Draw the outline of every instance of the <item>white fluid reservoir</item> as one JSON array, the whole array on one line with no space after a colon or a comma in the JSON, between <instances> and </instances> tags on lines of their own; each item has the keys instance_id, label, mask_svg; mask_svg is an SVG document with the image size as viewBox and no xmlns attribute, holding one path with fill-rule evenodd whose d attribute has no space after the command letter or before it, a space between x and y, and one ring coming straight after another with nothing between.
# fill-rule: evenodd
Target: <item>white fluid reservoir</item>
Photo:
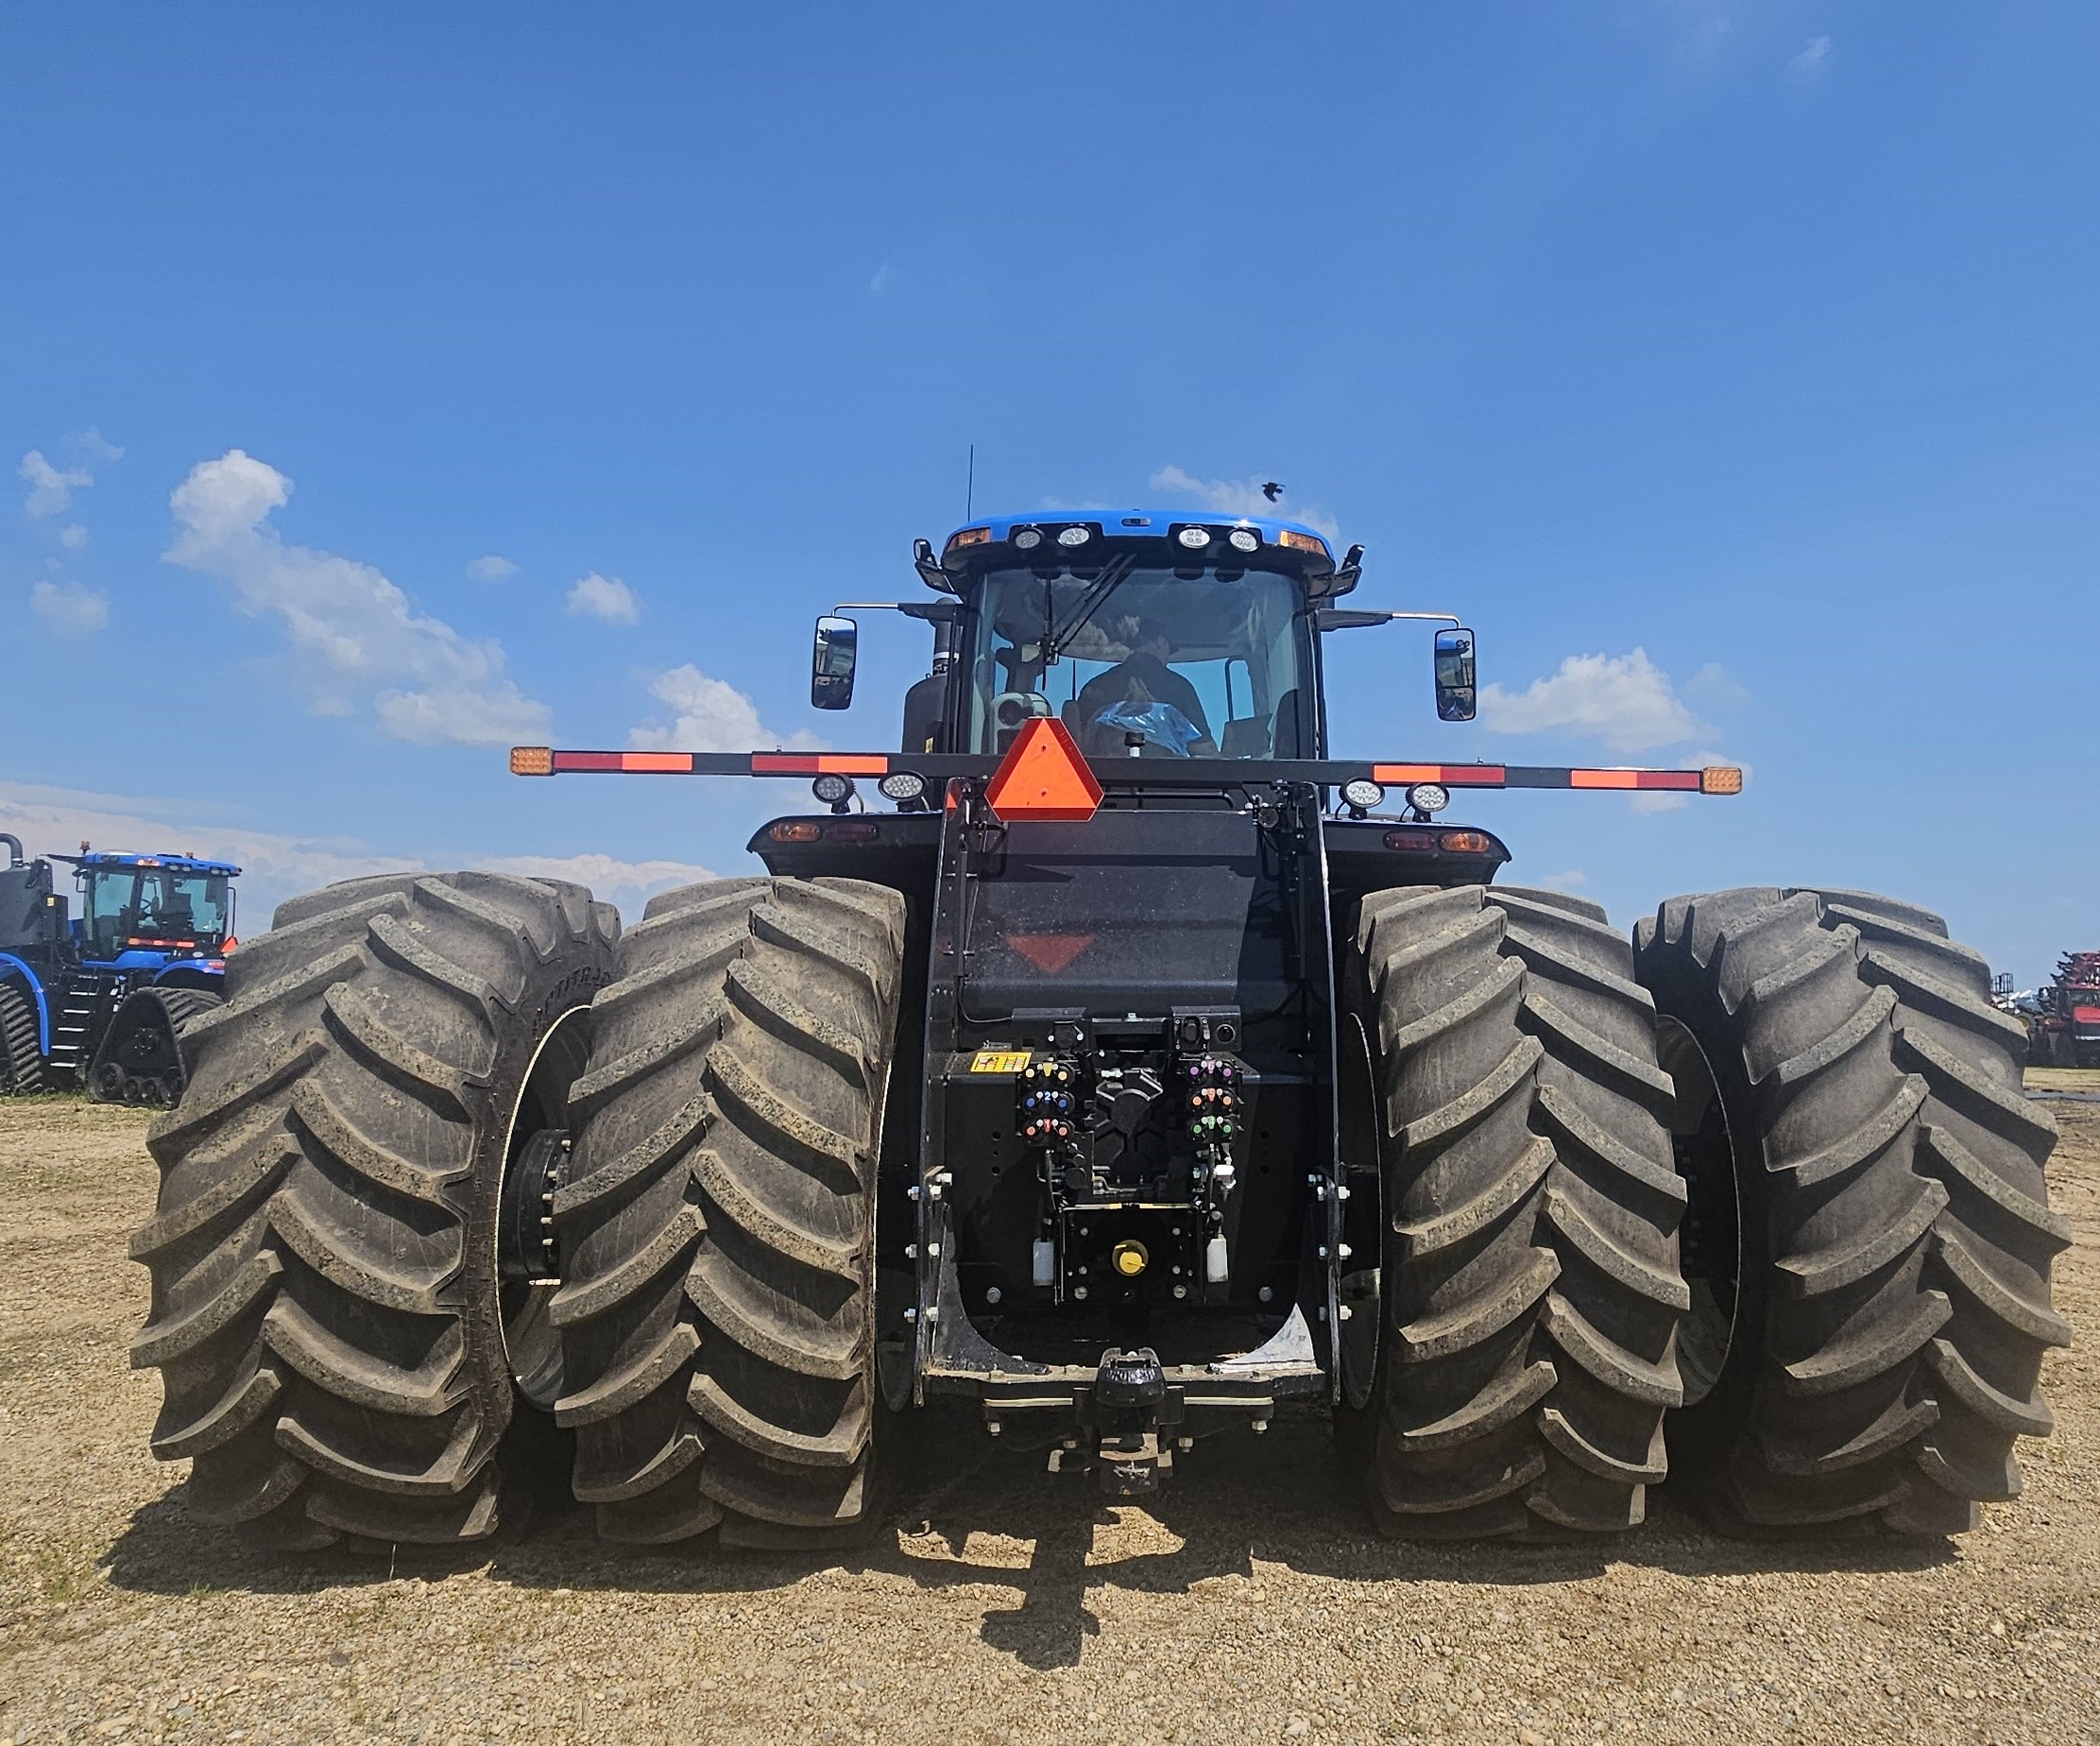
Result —
<instances>
[{"instance_id":1,"label":"white fluid reservoir","mask_svg":"<svg viewBox=\"0 0 2100 1746\"><path fill-rule=\"evenodd\" d=\"M1038 1240L1032 1244L1033 1283L1040 1288L1054 1285L1056 1267L1054 1241Z\"/></svg>"},{"instance_id":2,"label":"white fluid reservoir","mask_svg":"<svg viewBox=\"0 0 2100 1746\"><path fill-rule=\"evenodd\" d=\"M1227 1245L1222 1236L1215 1236L1206 1242L1204 1252L1204 1271L1206 1282L1213 1284L1226 1283L1228 1276Z\"/></svg>"}]
</instances>

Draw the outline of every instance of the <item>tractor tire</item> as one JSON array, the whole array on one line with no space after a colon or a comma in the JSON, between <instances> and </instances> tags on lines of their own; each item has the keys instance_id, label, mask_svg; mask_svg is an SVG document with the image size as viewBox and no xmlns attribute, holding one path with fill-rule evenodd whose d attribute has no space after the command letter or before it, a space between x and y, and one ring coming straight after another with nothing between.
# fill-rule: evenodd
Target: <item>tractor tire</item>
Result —
<instances>
[{"instance_id":1,"label":"tractor tire","mask_svg":"<svg viewBox=\"0 0 2100 1746\"><path fill-rule=\"evenodd\" d=\"M1669 1427L1675 1463L1723 1528L1762 1534L1855 1529L1941 1535L1975 1526L1979 1503L2017 1494L2016 1438L2047 1435L2053 1420L2036 1386L2044 1350L2070 1338L2050 1302L2050 1258L2070 1243L2070 1227L2048 1208L2044 1167L2057 1135L2052 1117L2022 1093L2024 1027L1989 1003L1989 968L1931 913L1876 896L1837 890L1751 888L1671 899L1635 931L1635 964L1657 1001L1662 1057L1678 1086L1672 1128L1691 1193L1686 1264L1696 1293L1682 1345L1689 1402Z\"/></svg>"},{"instance_id":2,"label":"tractor tire","mask_svg":"<svg viewBox=\"0 0 2100 1746\"><path fill-rule=\"evenodd\" d=\"M92 1101L103 1103L174 1104L179 1102L188 1078L189 1060L181 1039L184 1026L224 1003L220 994L189 987L148 986L128 996L114 1016L90 1068L87 1081Z\"/></svg>"},{"instance_id":3,"label":"tractor tire","mask_svg":"<svg viewBox=\"0 0 2100 1746\"><path fill-rule=\"evenodd\" d=\"M554 1203L566 1279L551 1309L562 1334L566 1386L555 1418L576 1435L574 1496L596 1508L601 1535L615 1542L663 1545L719 1527L724 1544L810 1547L862 1538L878 1517L874 1274L876 1174L902 984L904 909L897 893L858 881L755 878L709 882L657 896L621 944L621 978L595 999L591 1064L572 1093L578 1138L573 1173Z\"/></svg>"},{"instance_id":4,"label":"tractor tire","mask_svg":"<svg viewBox=\"0 0 2100 1746\"><path fill-rule=\"evenodd\" d=\"M1380 1529L1404 1538L1546 1537L1627 1528L1644 1519L1646 1488L1665 1478L1664 1412L1680 1399L1674 1336L1688 1299L1678 1267L1676 1232L1685 1201L1662 1121L1670 1087L1655 1062L1652 1003L1632 980L1630 951L1596 905L1550 892L1470 886L1402 888L1368 895L1359 905L1342 997L1368 1055L1382 1200L1376 1346L1364 1400L1343 1402L1338 1432Z\"/></svg>"},{"instance_id":5,"label":"tractor tire","mask_svg":"<svg viewBox=\"0 0 2100 1746\"><path fill-rule=\"evenodd\" d=\"M612 975L619 917L580 886L472 872L345 882L279 907L272 931L247 944L227 970L227 1001L183 1030L195 1074L180 1105L154 1121L147 1142L162 1173L157 1214L130 1244L153 1275L150 1318L132 1343L132 1363L161 1368L165 1397L150 1444L159 1458L191 1460L190 1511L280 1550L311 1550L347 1535L364 1543L469 1541L497 1527L503 1473L496 1458L513 1416L514 1378L527 1361L521 1328L547 1291L504 1280L497 1236L507 1170L534 1134L560 1128L569 1083L583 1067L589 1000Z\"/></svg>"},{"instance_id":6,"label":"tractor tire","mask_svg":"<svg viewBox=\"0 0 2100 1746\"><path fill-rule=\"evenodd\" d=\"M0 1095L34 1093L43 1087L43 1065L36 1009L33 1001L18 980L0 981Z\"/></svg>"}]
</instances>

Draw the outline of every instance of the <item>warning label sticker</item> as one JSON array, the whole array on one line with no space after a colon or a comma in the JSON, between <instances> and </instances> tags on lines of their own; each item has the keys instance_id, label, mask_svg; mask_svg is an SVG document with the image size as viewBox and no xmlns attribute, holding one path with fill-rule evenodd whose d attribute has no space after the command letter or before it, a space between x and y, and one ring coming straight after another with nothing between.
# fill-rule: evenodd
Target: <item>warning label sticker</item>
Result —
<instances>
[{"instance_id":1,"label":"warning label sticker","mask_svg":"<svg viewBox=\"0 0 2100 1746\"><path fill-rule=\"evenodd\" d=\"M969 1070L973 1073L1018 1073L1027 1068L1032 1058L1030 1051L1006 1051L983 1050L976 1053L972 1059Z\"/></svg>"}]
</instances>

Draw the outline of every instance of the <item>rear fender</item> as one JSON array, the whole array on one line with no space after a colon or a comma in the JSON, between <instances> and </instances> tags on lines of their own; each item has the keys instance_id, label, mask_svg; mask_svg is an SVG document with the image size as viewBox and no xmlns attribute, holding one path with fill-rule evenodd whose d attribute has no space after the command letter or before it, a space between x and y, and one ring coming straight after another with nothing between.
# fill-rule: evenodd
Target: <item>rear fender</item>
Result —
<instances>
[{"instance_id":1,"label":"rear fender","mask_svg":"<svg viewBox=\"0 0 2100 1746\"><path fill-rule=\"evenodd\" d=\"M40 1053L48 1056L50 1046L50 1018L47 1000L42 982L27 963L11 953L0 952L0 981L21 980L33 1002L38 1017Z\"/></svg>"}]
</instances>

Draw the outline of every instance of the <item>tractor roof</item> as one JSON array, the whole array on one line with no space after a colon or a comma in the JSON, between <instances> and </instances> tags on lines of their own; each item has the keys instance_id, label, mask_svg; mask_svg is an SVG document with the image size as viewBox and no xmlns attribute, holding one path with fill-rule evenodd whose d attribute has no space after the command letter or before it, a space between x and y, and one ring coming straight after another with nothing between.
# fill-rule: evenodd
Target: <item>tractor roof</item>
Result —
<instances>
[{"instance_id":1,"label":"tractor roof","mask_svg":"<svg viewBox=\"0 0 2100 1746\"><path fill-rule=\"evenodd\" d=\"M87 869L101 870L118 870L141 867L165 867L183 872L238 877L242 870L238 865L176 853L149 855L124 854L106 851L89 851L77 856L60 856L55 858Z\"/></svg>"},{"instance_id":2,"label":"tractor roof","mask_svg":"<svg viewBox=\"0 0 2100 1746\"><path fill-rule=\"evenodd\" d=\"M1084 564L1092 556L1119 553L1149 562L1186 563L1226 560L1229 552L1221 543L1191 550L1173 538L1176 531L1195 525L1210 529L1219 539L1240 529L1254 532L1260 544L1229 554L1231 559L1298 575L1315 596L1344 592L1354 587L1357 574L1354 561L1339 561L1326 533L1292 520L1188 508L1069 508L980 518L951 532L942 549L938 572L922 563L921 573L933 587L948 589L963 578L995 568L1023 566L1045 557ZM1085 528L1087 539L1067 547L1057 536L1073 528ZM1024 537L1031 528L1042 536L1040 542Z\"/></svg>"}]
</instances>

